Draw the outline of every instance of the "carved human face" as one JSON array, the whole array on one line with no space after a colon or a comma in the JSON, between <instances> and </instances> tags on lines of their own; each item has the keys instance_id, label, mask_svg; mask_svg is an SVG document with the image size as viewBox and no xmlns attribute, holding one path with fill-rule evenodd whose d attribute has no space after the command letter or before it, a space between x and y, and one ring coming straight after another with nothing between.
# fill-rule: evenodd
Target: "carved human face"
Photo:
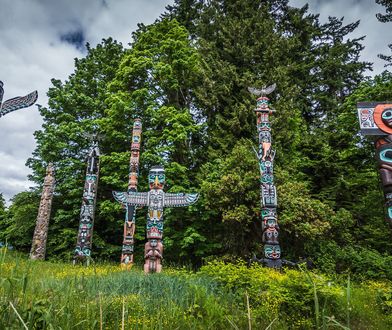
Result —
<instances>
[{"instance_id":1,"label":"carved human face","mask_svg":"<svg viewBox=\"0 0 392 330\"><path fill-rule=\"evenodd\" d=\"M155 166L150 170L149 175L149 183L150 189L163 189L163 188L165 184L165 172L163 167L159 166Z\"/></svg>"},{"instance_id":2,"label":"carved human face","mask_svg":"<svg viewBox=\"0 0 392 330\"><path fill-rule=\"evenodd\" d=\"M257 99L257 108L260 109L264 109L268 108L268 103L269 99L266 97L264 96Z\"/></svg>"}]
</instances>

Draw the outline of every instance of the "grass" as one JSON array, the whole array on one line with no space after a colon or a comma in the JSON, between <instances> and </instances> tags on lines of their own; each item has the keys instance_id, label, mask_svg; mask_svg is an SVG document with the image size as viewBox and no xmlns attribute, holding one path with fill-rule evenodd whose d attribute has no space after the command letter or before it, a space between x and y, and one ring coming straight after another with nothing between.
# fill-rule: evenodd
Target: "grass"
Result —
<instances>
[{"instance_id":1,"label":"grass","mask_svg":"<svg viewBox=\"0 0 392 330\"><path fill-rule=\"evenodd\" d=\"M197 273L166 267L163 273L146 276L137 266L128 272L115 265L92 265L88 268L61 263L30 261L15 252L11 254L4 249L0 253L0 329L280 329L296 328L301 329L333 329L338 328L367 329L391 329L392 321L385 312L389 307L389 282L327 284L329 280L322 275L292 270L282 273L256 266L249 268L240 263L234 264L213 263L204 267ZM364 308L364 303L371 304L373 308Z\"/></svg>"}]
</instances>

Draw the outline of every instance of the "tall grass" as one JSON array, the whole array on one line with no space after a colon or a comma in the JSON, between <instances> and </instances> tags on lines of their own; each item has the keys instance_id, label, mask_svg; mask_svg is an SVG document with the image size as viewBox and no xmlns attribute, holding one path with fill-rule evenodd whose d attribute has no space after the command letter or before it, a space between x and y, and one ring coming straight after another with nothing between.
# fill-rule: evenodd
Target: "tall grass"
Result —
<instances>
[{"instance_id":1,"label":"tall grass","mask_svg":"<svg viewBox=\"0 0 392 330\"><path fill-rule=\"evenodd\" d=\"M257 267L247 268L240 265L210 264L197 273L166 267L163 273L145 276L138 266L129 271L123 271L116 265L101 264L87 267L56 263L32 261L15 253L9 254L4 248L0 253L0 329L198 329L312 329L316 328L329 329L343 328L362 329L389 329L392 325L384 315L378 311L376 291L368 289L376 285L345 283L335 283L329 287L324 277L310 272L290 271L282 274L273 270ZM377 288L388 298L387 283L380 283ZM373 305L371 310L362 306L365 302Z\"/></svg>"},{"instance_id":2,"label":"tall grass","mask_svg":"<svg viewBox=\"0 0 392 330\"><path fill-rule=\"evenodd\" d=\"M205 276L194 276L186 271L166 269L165 273L146 276L136 268L130 271L121 271L117 265L96 265L90 268L45 262L25 260L15 254L6 258L4 250L0 259L0 329L22 329L25 324L30 329L181 329L224 329L229 325L226 316L230 314L238 325L247 322L247 311L238 309L234 295L221 290L216 282Z\"/></svg>"}]
</instances>

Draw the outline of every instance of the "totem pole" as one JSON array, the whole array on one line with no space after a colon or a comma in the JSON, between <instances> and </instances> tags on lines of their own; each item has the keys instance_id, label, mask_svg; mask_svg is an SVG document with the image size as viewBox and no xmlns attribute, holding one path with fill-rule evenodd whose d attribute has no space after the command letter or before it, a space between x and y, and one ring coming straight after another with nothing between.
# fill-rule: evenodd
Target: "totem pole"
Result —
<instances>
[{"instance_id":1,"label":"totem pole","mask_svg":"<svg viewBox=\"0 0 392 330\"><path fill-rule=\"evenodd\" d=\"M126 268L130 268L133 263L134 243L134 239L136 219L136 206L127 203L126 208L126 212L124 226L124 230L122 250L121 261L121 267ZM140 119L135 119L133 126L133 131L132 135L131 148L130 167L129 174L128 191L129 193L137 191L138 178L139 172L139 160L142 128L142 124Z\"/></svg>"},{"instance_id":2,"label":"totem pole","mask_svg":"<svg viewBox=\"0 0 392 330\"><path fill-rule=\"evenodd\" d=\"M37 219L33 239L31 251L30 258L34 260L43 260L45 259L48 230L51 208L53 196L55 181L54 172L54 167L52 163L49 163L47 169L42 192L41 197Z\"/></svg>"},{"instance_id":3,"label":"totem pole","mask_svg":"<svg viewBox=\"0 0 392 330\"><path fill-rule=\"evenodd\" d=\"M74 258L73 263L84 262L89 265L91 255L92 239L97 193L99 174L99 161L100 153L97 140L93 142L89 152L87 160L87 168L83 193L79 227L76 247L74 251Z\"/></svg>"},{"instance_id":4,"label":"totem pole","mask_svg":"<svg viewBox=\"0 0 392 330\"><path fill-rule=\"evenodd\" d=\"M25 96L21 97L15 97L2 102L4 93L3 84L2 80L1 82L0 80L0 117L4 116L6 114L14 111L19 109L28 107L34 104L36 101L38 97L38 92L36 91L32 92Z\"/></svg>"},{"instance_id":5,"label":"totem pole","mask_svg":"<svg viewBox=\"0 0 392 330\"><path fill-rule=\"evenodd\" d=\"M276 84L261 89L257 89L250 87L248 89L253 95L260 96L257 100L257 107L255 110L257 117L257 126L259 145L256 155L259 162L260 179L261 212L262 234L262 241L264 244L264 257L260 259L255 257L250 261L257 261L271 268L281 268L283 265L294 266L297 264L281 258L281 251L279 243L279 226L277 220L277 197L276 188L274 184L273 163L275 155L275 151L271 147L272 142L271 133L271 127L269 119L269 115L276 110L269 109L269 99L265 96L275 91Z\"/></svg>"},{"instance_id":6,"label":"totem pole","mask_svg":"<svg viewBox=\"0 0 392 330\"><path fill-rule=\"evenodd\" d=\"M357 104L358 115L361 133L365 135L377 136L378 138L375 143L376 153L385 199L385 203L387 211L386 219L392 226L392 102L361 102Z\"/></svg>"},{"instance_id":7,"label":"totem pole","mask_svg":"<svg viewBox=\"0 0 392 330\"><path fill-rule=\"evenodd\" d=\"M162 268L163 242L162 244L163 232L163 212L165 207L175 207L188 206L196 202L198 198L198 194L174 193L165 193L163 190L165 182L165 172L163 166L153 166L150 170L148 179L150 188L150 192L113 192L115 199L127 207L131 205L135 207L139 207L148 206L147 227L146 225L148 242L145 245L145 260L144 269L145 273L160 272Z\"/></svg>"}]
</instances>

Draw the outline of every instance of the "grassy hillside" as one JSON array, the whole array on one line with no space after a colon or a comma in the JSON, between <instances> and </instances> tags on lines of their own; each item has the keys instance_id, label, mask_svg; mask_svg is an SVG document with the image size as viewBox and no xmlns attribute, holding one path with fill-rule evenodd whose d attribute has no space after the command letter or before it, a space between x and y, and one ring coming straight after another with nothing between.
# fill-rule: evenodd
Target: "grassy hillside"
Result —
<instances>
[{"instance_id":1,"label":"grassy hillside","mask_svg":"<svg viewBox=\"0 0 392 330\"><path fill-rule=\"evenodd\" d=\"M392 325L392 288L389 282L351 282L344 278L331 279L323 275L300 270L287 270L281 273L254 265L249 268L241 262L230 264L214 262L202 267L199 272L194 273L181 269L165 268L164 273L145 276L137 265L130 271L123 271L116 265L95 265L88 268L61 263L31 262L21 256L2 249L0 259L0 329L250 329L295 329L332 329L336 328L367 329L390 329Z\"/></svg>"}]
</instances>

